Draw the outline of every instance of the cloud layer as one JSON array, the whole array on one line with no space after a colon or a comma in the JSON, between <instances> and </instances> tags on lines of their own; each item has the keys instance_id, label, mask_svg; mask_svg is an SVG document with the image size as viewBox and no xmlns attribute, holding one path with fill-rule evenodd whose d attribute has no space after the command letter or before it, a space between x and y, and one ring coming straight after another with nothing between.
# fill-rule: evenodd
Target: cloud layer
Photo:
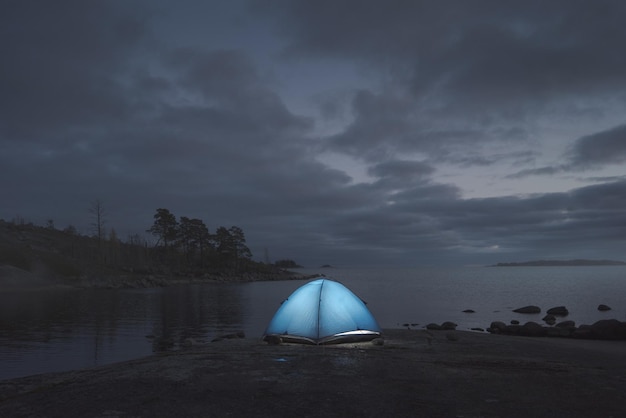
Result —
<instances>
[{"instance_id":1,"label":"cloud layer","mask_svg":"<svg viewBox=\"0 0 626 418\"><path fill-rule=\"evenodd\" d=\"M626 7L621 1L572 1L508 3L489 1L439 3L415 1L238 1L225 5L194 2L108 2L95 4L66 0L52 3L44 1L4 2L0 6L0 47L4 63L0 68L0 181L4 196L0 217L9 220L17 216L40 223L53 218L59 228L71 224L88 233L90 200L101 199L107 210L108 224L122 235L146 231L157 207L166 207L176 215L202 218L212 231L220 225L242 227L257 258L267 249L273 258L293 258L304 264L362 264L486 263L542 257L622 258L626 245L626 182L622 167L626 157L625 102L626 62L620 52L626 38Z\"/></svg>"}]
</instances>

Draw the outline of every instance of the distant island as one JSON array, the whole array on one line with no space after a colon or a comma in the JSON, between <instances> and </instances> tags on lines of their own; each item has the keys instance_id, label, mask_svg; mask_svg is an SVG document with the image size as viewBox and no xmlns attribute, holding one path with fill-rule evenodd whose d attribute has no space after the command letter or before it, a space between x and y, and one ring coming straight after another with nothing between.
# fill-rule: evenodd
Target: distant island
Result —
<instances>
[{"instance_id":1,"label":"distant island","mask_svg":"<svg viewBox=\"0 0 626 418\"><path fill-rule=\"evenodd\" d=\"M547 266L607 266L626 265L626 262L611 260L598 260L576 259L571 260L538 260L523 262L517 262L499 263L490 267L524 267Z\"/></svg>"}]
</instances>

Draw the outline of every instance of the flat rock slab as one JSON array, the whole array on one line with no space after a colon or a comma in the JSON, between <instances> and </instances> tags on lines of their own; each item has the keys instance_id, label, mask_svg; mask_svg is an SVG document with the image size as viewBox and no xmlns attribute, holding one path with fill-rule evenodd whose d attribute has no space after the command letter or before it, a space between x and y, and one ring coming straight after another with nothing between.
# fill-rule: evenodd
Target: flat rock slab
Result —
<instances>
[{"instance_id":1,"label":"flat rock slab","mask_svg":"<svg viewBox=\"0 0 626 418\"><path fill-rule=\"evenodd\" d=\"M566 417L621 416L626 409L626 341L589 341L517 337L455 331L385 330L385 345L366 343L325 346L286 345L271 346L254 339L225 340L173 353L162 354L127 362L77 371L47 374L0 381L0 417L143 417L308 416L312 417L381 416L408 417L423 416L462 417Z\"/></svg>"}]
</instances>

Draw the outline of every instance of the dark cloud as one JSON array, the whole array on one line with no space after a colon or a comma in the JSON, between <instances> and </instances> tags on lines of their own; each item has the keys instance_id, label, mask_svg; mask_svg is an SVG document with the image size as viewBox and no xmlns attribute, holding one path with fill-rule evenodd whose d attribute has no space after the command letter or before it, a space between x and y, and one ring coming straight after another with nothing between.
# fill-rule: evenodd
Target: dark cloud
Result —
<instances>
[{"instance_id":1,"label":"dark cloud","mask_svg":"<svg viewBox=\"0 0 626 418\"><path fill-rule=\"evenodd\" d=\"M446 155L459 142L473 145L498 141L520 143L534 137L537 119L549 115L564 118L574 113L602 113L603 105L626 87L626 61L618 51L626 39L626 30L620 19L626 15L626 4L611 0L596 2L572 1L510 3L494 1L458 2L442 4L424 1L352 1L336 2L323 0L318 2L292 1L277 3L256 2L259 9L274 17L279 31L289 39L288 56L327 57L353 61L360 69L365 64L373 74L385 74L380 77L398 88L392 93L356 92L353 103L354 121L345 131L328 139L333 150L371 158L382 153L386 158L401 152L426 152Z\"/></svg>"},{"instance_id":2,"label":"dark cloud","mask_svg":"<svg viewBox=\"0 0 626 418\"><path fill-rule=\"evenodd\" d=\"M621 125L611 129L582 137L575 142L571 153L571 165L577 167L588 167L601 166L609 164L618 164L626 161L626 125Z\"/></svg>"},{"instance_id":3,"label":"dark cloud","mask_svg":"<svg viewBox=\"0 0 626 418\"><path fill-rule=\"evenodd\" d=\"M374 166L369 169L369 173L374 176L382 178L399 178L404 180L417 178L418 179L431 174L434 172L434 168L422 162L417 161L397 160L389 161L383 162Z\"/></svg>"},{"instance_id":4,"label":"dark cloud","mask_svg":"<svg viewBox=\"0 0 626 418\"><path fill-rule=\"evenodd\" d=\"M408 137L411 135L410 104L400 98L390 95L378 95L366 90L362 90L356 93L352 102L352 109L354 116L354 121L342 132L329 138L327 146L332 150L364 157L368 159L375 159L396 154L398 150L403 148L403 143L408 141Z\"/></svg>"},{"instance_id":5,"label":"dark cloud","mask_svg":"<svg viewBox=\"0 0 626 418\"><path fill-rule=\"evenodd\" d=\"M622 2L432 2L324 1L252 2L253 16L240 16L251 32L227 28L245 8L237 5L156 2L6 1L0 4L0 186L3 191L2 218L22 217L40 223L52 217L59 228L71 223L88 233L90 201L103 200L110 224L122 236L147 230L157 207L168 207L175 215L202 218L213 231L218 226L241 225L257 258L266 247L273 257L294 258L303 263L408 263L501 261L501 254L590 256L604 252L620 258L624 250L626 182L619 175L585 180L599 183L581 188L580 180L562 192L469 199L451 174L472 178L474 170L493 170L492 177L562 174L620 164L626 160L625 127L614 122L626 78L621 49L624 39ZM551 166L534 147L561 125L565 109L577 109L572 146L564 159ZM338 61L357 68L356 89L332 78ZM304 68L310 63L326 68L322 74L281 71L281 67ZM309 84L330 86L329 91L296 98ZM310 101L320 109L300 115L292 104ZM327 154L349 155L346 163L323 164ZM275 37L255 32L271 21L278 30ZM332 134L318 128L331 120ZM366 178L354 175L353 161ZM216 37L235 33L236 40ZM177 8L170 22L167 12ZM200 23L211 20L210 30Z\"/></svg>"},{"instance_id":6,"label":"dark cloud","mask_svg":"<svg viewBox=\"0 0 626 418\"><path fill-rule=\"evenodd\" d=\"M143 37L144 30L139 17L130 13L121 13L115 6L116 2L90 4L79 1L48 2L44 1L7 1L0 6L0 49L3 61L0 71L0 111L3 115L0 128L5 139L20 140L38 140L54 138L58 130L71 126L75 129L97 123L121 122L127 119L132 111L132 101L125 99L123 82L120 78L133 63L132 53Z\"/></svg>"},{"instance_id":7,"label":"dark cloud","mask_svg":"<svg viewBox=\"0 0 626 418\"><path fill-rule=\"evenodd\" d=\"M537 258L546 257L571 257L577 254L586 254L590 257L601 257L605 254L616 254L622 246L626 225L626 216L622 209L626 204L626 182L621 182L586 187L566 192L524 197L504 197L480 199L460 199L452 187L430 185L393 196L392 200L366 208L355 209L336 216L331 226L337 240L345 247L365 251L377 248L394 250L381 256L405 258L415 254L454 258L461 254L472 255L473 261L501 259L511 253Z\"/></svg>"},{"instance_id":8,"label":"dark cloud","mask_svg":"<svg viewBox=\"0 0 626 418\"><path fill-rule=\"evenodd\" d=\"M584 243L589 253L598 254L602 251L620 247L626 219L621 209L626 203L626 183L622 181L608 184L589 186L564 193L555 193L519 198L507 197L459 201L455 204L432 207L429 212L436 213L442 230L454 231L464 241L471 241L475 247L497 245L502 248L528 252L538 256L557 253L567 256Z\"/></svg>"},{"instance_id":9,"label":"dark cloud","mask_svg":"<svg viewBox=\"0 0 626 418\"><path fill-rule=\"evenodd\" d=\"M463 125L453 117L445 121L431 120L420 113L414 102L405 96L390 92L376 93L366 90L357 91L351 104L353 119L344 130L325 139L325 149L350 155L369 161L392 158L405 154L422 153L428 155L431 160L453 162L465 166L476 164L481 165L490 165L489 157L478 155L480 143L489 143L499 138L502 134L500 128L478 129L476 125ZM473 144L473 151L466 150L469 144ZM509 157L500 154L500 158ZM474 152L474 156L468 155Z\"/></svg>"},{"instance_id":10,"label":"dark cloud","mask_svg":"<svg viewBox=\"0 0 626 418\"><path fill-rule=\"evenodd\" d=\"M450 92L460 89L470 97L498 96L507 101L516 101L520 94L525 98L535 95L540 99L557 92L585 92L595 88L612 88L616 82L623 83L626 63L617 51L626 38L626 30L620 21L626 7L621 1L605 0L592 3L585 1L567 1L510 3L493 0L441 4L425 1L389 1L382 3L376 0L335 2L323 0L318 2L297 1L273 2L256 2L259 8L276 17L280 32L292 38L288 51L292 54L332 55L336 57L354 57L378 66L409 66L415 92L421 94L443 89Z\"/></svg>"}]
</instances>

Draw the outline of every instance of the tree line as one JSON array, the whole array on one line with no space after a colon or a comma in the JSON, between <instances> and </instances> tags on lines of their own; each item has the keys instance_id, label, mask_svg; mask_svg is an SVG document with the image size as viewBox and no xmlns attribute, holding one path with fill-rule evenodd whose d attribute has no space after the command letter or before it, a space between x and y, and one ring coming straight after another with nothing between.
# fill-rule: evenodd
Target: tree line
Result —
<instances>
[{"instance_id":1,"label":"tree line","mask_svg":"<svg viewBox=\"0 0 626 418\"><path fill-rule=\"evenodd\" d=\"M212 235L204 222L200 219L182 216L178 219L168 209L158 208L154 216L154 221L152 225L147 231L157 238L155 247L159 261L167 265L175 265L183 269L198 269L203 270L212 267L222 269L226 268L240 270L250 263L253 254L247 246L244 232L240 227L234 226L227 228L220 225Z\"/></svg>"},{"instance_id":2,"label":"tree line","mask_svg":"<svg viewBox=\"0 0 626 418\"><path fill-rule=\"evenodd\" d=\"M278 266L253 261L251 252L247 245L244 231L238 226L225 227L221 226L211 233L203 220L184 216L178 218L168 209L158 208L153 218L153 224L145 231L156 237L156 244L150 245L143 234L130 234L127 240L120 239L114 228L106 228L106 213L101 201L95 200L89 209L92 219L90 235L82 235L71 225L59 231L51 218L44 227L39 227L17 216L11 223L0 220L0 232L0 261L29 270L34 260L45 258L46 264L55 266L54 271L60 275L71 276L98 271L113 275L117 271L141 273L160 272L170 274L187 274L228 272L229 274L250 271L269 271ZM27 239L21 245L14 245L12 239ZM26 241L37 244L31 246Z\"/></svg>"}]
</instances>

